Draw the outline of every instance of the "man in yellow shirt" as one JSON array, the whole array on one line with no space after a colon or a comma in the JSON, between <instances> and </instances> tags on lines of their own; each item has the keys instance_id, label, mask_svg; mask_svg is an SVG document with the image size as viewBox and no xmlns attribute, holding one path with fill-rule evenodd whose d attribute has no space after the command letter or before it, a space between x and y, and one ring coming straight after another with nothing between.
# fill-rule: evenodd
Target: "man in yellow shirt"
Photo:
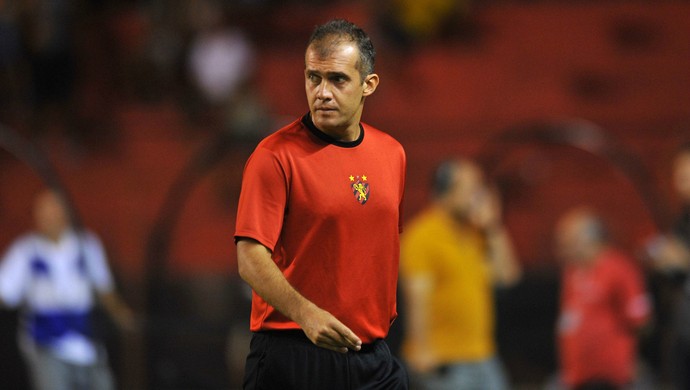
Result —
<instances>
[{"instance_id":1,"label":"man in yellow shirt","mask_svg":"<svg viewBox=\"0 0 690 390\"><path fill-rule=\"evenodd\" d=\"M515 256L511 241L501 221L498 196L489 188L479 167L469 160L451 160L441 164L435 174L433 186L433 203L408 224L402 237L401 258L401 273L406 302L407 333L403 345L403 352L414 380L424 389L506 389L508 385L500 363L495 355L493 289L494 285L511 286L521 278L521 270Z\"/></svg>"}]
</instances>

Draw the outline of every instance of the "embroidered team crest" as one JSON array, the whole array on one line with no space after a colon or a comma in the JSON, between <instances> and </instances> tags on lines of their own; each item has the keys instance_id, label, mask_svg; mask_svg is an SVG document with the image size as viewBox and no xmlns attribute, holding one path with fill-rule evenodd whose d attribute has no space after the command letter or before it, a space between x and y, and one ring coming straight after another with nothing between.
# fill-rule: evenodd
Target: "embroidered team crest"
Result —
<instances>
[{"instance_id":1,"label":"embroidered team crest","mask_svg":"<svg viewBox=\"0 0 690 390\"><path fill-rule=\"evenodd\" d=\"M363 205L368 201L370 194L370 187L366 175L358 176L354 176L350 175L349 179L351 183L351 188L355 197L356 201Z\"/></svg>"}]
</instances>

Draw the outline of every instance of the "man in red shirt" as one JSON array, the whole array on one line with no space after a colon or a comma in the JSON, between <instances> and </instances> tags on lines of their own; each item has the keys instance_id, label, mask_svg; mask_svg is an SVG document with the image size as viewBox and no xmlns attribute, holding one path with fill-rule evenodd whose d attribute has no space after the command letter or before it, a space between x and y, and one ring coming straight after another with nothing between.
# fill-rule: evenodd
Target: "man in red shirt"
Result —
<instances>
[{"instance_id":1,"label":"man in red shirt","mask_svg":"<svg viewBox=\"0 0 690 390\"><path fill-rule=\"evenodd\" d=\"M637 333L650 317L650 307L641 272L627 256L608 245L604 226L600 218L591 209L579 208L566 213L559 221L556 231L558 254L566 263L563 273L560 315L557 328L563 381L570 388L577 388L595 383L610 388L620 388L633 382L637 351Z\"/></svg>"},{"instance_id":2,"label":"man in red shirt","mask_svg":"<svg viewBox=\"0 0 690 390\"><path fill-rule=\"evenodd\" d=\"M365 98L375 91L380 79L373 71L375 53L370 40L360 28L344 20L334 20L316 28L309 41L305 57L305 84L309 113L266 138L258 145L245 166L235 234L237 244L239 274L254 290L250 328L254 333L245 371L245 388L344 389L364 388L407 389L407 375L390 353L383 339L396 315L396 295L402 203L406 161L402 146L387 134L360 122Z\"/></svg>"}]
</instances>

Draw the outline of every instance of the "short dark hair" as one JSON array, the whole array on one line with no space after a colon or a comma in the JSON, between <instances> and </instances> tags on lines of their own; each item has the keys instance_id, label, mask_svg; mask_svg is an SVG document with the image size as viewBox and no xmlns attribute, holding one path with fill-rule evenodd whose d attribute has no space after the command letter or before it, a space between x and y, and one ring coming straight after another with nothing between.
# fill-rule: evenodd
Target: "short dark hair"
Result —
<instances>
[{"instance_id":1,"label":"short dark hair","mask_svg":"<svg viewBox=\"0 0 690 390\"><path fill-rule=\"evenodd\" d=\"M598 243L607 243L610 239L610 234L607 225L603 219L597 215L591 214L586 220L584 226L584 233L588 239Z\"/></svg>"},{"instance_id":2,"label":"short dark hair","mask_svg":"<svg viewBox=\"0 0 690 390\"><path fill-rule=\"evenodd\" d=\"M357 65L362 79L374 72L374 68L376 52L368 35L359 27L353 23L343 19L334 19L324 24L316 26L308 42L307 48L314 43L321 56L325 57L329 55L334 45L340 43L342 39L346 39L356 44L358 48L360 57ZM327 38L335 38L334 40L327 42Z\"/></svg>"},{"instance_id":3,"label":"short dark hair","mask_svg":"<svg viewBox=\"0 0 690 390\"><path fill-rule=\"evenodd\" d=\"M447 193L452 187L454 174L460 167L463 164L460 159L450 159L441 162L436 168L432 180L432 195L437 198L441 197Z\"/></svg>"},{"instance_id":4,"label":"short dark hair","mask_svg":"<svg viewBox=\"0 0 690 390\"><path fill-rule=\"evenodd\" d=\"M690 154L690 140L689 140L682 143L678 146L676 150L675 155L678 156L685 154Z\"/></svg>"}]
</instances>

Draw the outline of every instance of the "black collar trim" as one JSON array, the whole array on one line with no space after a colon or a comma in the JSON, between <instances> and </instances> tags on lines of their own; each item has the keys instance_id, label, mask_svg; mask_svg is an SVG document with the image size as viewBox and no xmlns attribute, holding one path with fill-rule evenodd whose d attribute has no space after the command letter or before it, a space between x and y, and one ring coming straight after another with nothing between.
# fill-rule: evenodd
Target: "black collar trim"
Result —
<instances>
[{"instance_id":1,"label":"black collar trim","mask_svg":"<svg viewBox=\"0 0 690 390\"><path fill-rule=\"evenodd\" d=\"M329 135L325 133L320 130L314 125L309 112L302 117L302 122L307 128L310 132L323 141L333 145L346 148L350 148L355 147L361 144L363 140L364 136L364 129L361 123L359 124L360 130L360 134L357 140L351 141L340 141L335 139Z\"/></svg>"}]
</instances>

